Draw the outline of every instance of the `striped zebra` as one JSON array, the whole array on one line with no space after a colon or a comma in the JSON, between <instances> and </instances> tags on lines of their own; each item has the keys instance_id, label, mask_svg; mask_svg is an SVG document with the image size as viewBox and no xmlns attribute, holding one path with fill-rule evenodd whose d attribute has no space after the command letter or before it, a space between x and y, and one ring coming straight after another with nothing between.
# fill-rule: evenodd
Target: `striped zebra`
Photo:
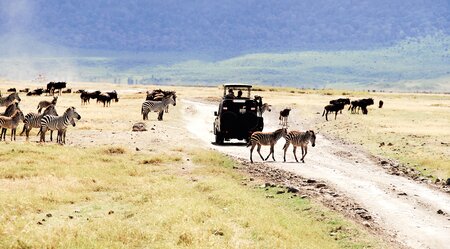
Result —
<instances>
[{"instance_id":1,"label":"striped zebra","mask_svg":"<svg viewBox=\"0 0 450 249\"><path fill-rule=\"evenodd\" d=\"M167 106L171 104L174 106L176 105L176 99L175 95L172 94L162 99L161 101L147 100L143 103L141 109L141 113L143 116L143 120L148 120L148 113L152 111L153 112L159 112L158 119L159 121L163 120L163 116L164 110L166 110Z\"/></svg>"},{"instance_id":2,"label":"striped zebra","mask_svg":"<svg viewBox=\"0 0 450 249\"><path fill-rule=\"evenodd\" d=\"M40 128L41 126L41 120L43 116L48 115L58 116L58 114L54 105L51 105L46 108L42 114L33 113L29 113L25 116L24 120L24 124L22 132L20 133L21 137L25 132L26 134L26 140L30 139L29 138L29 134L32 128ZM53 132L51 129L50 134L50 139L52 142L52 136Z\"/></svg>"},{"instance_id":3,"label":"striped zebra","mask_svg":"<svg viewBox=\"0 0 450 249\"><path fill-rule=\"evenodd\" d=\"M252 157L252 153L254 149L255 146L257 146L257 151L263 161L267 160L271 154L274 161L275 161L274 154L274 147L277 142L280 138L285 136L287 132L286 128L282 128L277 130L273 132L258 132L260 131L255 132L251 135L250 140L247 146L248 148L251 144L250 153L250 160L252 164L253 162ZM270 145L270 152L268 156L264 159L260 152L261 146L264 145Z\"/></svg>"},{"instance_id":4,"label":"striped zebra","mask_svg":"<svg viewBox=\"0 0 450 249\"><path fill-rule=\"evenodd\" d=\"M47 130L58 130L57 142L61 144L65 143L65 135L67 127L71 124L74 126L76 125L74 118L79 119L82 117L76 112L75 107L69 107L62 116L47 115L43 116L41 120L40 135L40 142L45 142L45 134Z\"/></svg>"},{"instance_id":5,"label":"striped zebra","mask_svg":"<svg viewBox=\"0 0 450 249\"><path fill-rule=\"evenodd\" d=\"M16 109L12 115L11 117L4 116L0 116L0 126L2 129L0 136L0 141L3 137L3 140L6 140L6 133L7 129L11 129L11 141L12 141L14 136L14 140L16 140L16 129L20 122L20 121L24 119L23 113L20 109Z\"/></svg>"},{"instance_id":6,"label":"striped zebra","mask_svg":"<svg viewBox=\"0 0 450 249\"><path fill-rule=\"evenodd\" d=\"M18 94L19 93L12 93L6 97L0 97L0 106L8 106L15 101L20 102L21 100Z\"/></svg>"},{"instance_id":7,"label":"striped zebra","mask_svg":"<svg viewBox=\"0 0 450 249\"><path fill-rule=\"evenodd\" d=\"M291 131L285 136L286 142L284 146L283 145L284 155L284 162L286 162L286 152L290 144L292 144L294 148L293 147L293 152L296 162L299 162L296 155L296 150L298 146L300 146L302 150L302 156L301 160L304 164L304 157L306 156L307 152L307 146L310 141L312 145L312 147L315 147L315 144L316 136L313 130L310 130L305 132L295 131Z\"/></svg>"}]
</instances>

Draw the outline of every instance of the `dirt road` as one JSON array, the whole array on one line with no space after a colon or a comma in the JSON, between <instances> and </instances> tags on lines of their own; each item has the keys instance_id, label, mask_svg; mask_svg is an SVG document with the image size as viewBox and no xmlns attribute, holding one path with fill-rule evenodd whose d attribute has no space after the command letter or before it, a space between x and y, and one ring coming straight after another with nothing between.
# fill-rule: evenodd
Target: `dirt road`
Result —
<instances>
[{"instance_id":1,"label":"dirt road","mask_svg":"<svg viewBox=\"0 0 450 249\"><path fill-rule=\"evenodd\" d=\"M318 134L315 148L310 147L304 163L295 163L291 148L288 153L287 163L283 163L282 147L284 143L283 137L278 143L275 149L277 162L267 162L266 166L286 170L307 178L312 178L325 181L335 189L343 194L352 198L357 203L367 209L377 223L389 233L394 235L399 242L411 248L448 248L450 244L450 195L434 189L401 176L390 175L381 167L357 147L328 140ZM213 112L217 110L217 106L208 104L190 101L184 101L184 107L187 111L186 122L188 130L196 137L202 140L205 145L227 154L240 158L249 159L249 149L244 146L217 146L212 144L214 137L212 133ZM275 130L279 124L275 111L265 116L265 130ZM302 129L295 121L291 121L292 129ZM263 147L262 154L267 156L268 148ZM255 150L253 158L257 161L260 159ZM437 214L438 210L442 210L445 214Z\"/></svg>"}]
</instances>

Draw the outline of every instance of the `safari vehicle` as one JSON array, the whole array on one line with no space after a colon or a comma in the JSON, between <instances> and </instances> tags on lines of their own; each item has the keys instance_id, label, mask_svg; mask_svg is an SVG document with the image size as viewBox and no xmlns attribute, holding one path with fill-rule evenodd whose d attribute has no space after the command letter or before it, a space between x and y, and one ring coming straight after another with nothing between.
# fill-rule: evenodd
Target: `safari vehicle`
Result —
<instances>
[{"instance_id":1,"label":"safari vehicle","mask_svg":"<svg viewBox=\"0 0 450 249\"><path fill-rule=\"evenodd\" d=\"M251 100L251 85L239 84L223 84L223 97L219 105L218 111L214 112L215 117L214 126L215 144L223 144L224 140L236 139L248 141L252 133L256 131L262 131L264 124L260 109L262 105L262 97L256 96ZM235 95L229 93L233 91ZM241 96L238 95L242 92Z\"/></svg>"}]
</instances>

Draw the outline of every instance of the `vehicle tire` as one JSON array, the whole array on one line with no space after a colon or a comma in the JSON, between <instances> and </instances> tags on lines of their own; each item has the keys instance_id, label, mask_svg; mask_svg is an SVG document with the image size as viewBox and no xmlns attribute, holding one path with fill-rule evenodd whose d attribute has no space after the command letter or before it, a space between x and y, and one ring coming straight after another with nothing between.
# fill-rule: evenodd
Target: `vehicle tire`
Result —
<instances>
[{"instance_id":1,"label":"vehicle tire","mask_svg":"<svg viewBox=\"0 0 450 249\"><path fill-rule=\"evenodd\" d=\"M215 134L215 143L219 145L222 145L224 142L224 138L222 134L220 132L216 131Z\"/></svg>"}]
</instances>

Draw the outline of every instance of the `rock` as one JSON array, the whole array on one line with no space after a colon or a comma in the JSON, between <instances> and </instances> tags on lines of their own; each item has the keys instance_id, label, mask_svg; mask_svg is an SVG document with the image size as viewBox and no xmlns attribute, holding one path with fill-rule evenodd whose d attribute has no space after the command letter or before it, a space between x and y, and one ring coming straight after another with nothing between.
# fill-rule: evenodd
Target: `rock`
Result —
<instances>
[{"instance_id":1,"label":"rock","mask_svg":"<svg viewBox=\"0 0 450 249\"><path fill-rule=\"evenodd\" d=\"M449 186L450 186L450 178L447 178L446 183L445 184Z\"/></svg>"},{"instance_id":2,"label":"rock","mask_svg":"<svg viewBox=\"0 0 450 249\"><path fill-rule=\"evenodd\" d=\"M275 193L278 194L283 194L286 192L283 190L279 190Z\"/></svg>"},{"instance_id":3,"label":"rock","mask_svg":"<svg viewBox=\"0 0 450 249\"><path fill-rule=\"evenodd\" d=\"M52 217L52 214L51 213L47 213L46 216L47 217Z\"/></svg>"},{"instance_id":4,"label":"rock","mask_svg":"<svg viewBox=\"0 0 450 249\"><path fill-rule=\"evenodd\" d=\"M303 199L308 198L308 196L306 195L301 195L300 198Z\"/></svg>"},{"instance_id":5,"label":"rock","mask_svg":"<svg viewBox=\"0 0 450 249\"><path fill-rule=\"evenodd\" d=\"M437 211L437 214L443 215L446 213L440 209Z\"/></svg>"},{"instance_id":6,"label":"rock","mask_svg":"<svg viewBox=\"0 0 450 249\"><path fill-rule=\"evenodd\" d=\"M139 123L135 123L132 128L132 131L136 132L139 131L147 131L146 126L147 125L143 122L137 122Z\"/></svg>"},{"instance_id":7,"label":"rock","mask_svg":"<svg viewBox=\"0 0 450 249\"><path fill-rule=\"evenodd\" d=\"M108 215L114 214L114 211L112 210L111 209L108 213Z\"/></svg>"},{"instance_id":8,"label":"rock","mask_svg":"<svg viewBox=\"0 0 450 249\"><path fill-rule=\"evenodd\" d=\"M68 219L72 219L75 218L71 215L67 216L70 218Z\"/></svg>"},{"instance_id":9,"label":"rock","mask_svg":"<svg viewBox=\"0 0 450 249\"><path fill-rule=\"evenodd\" d=\"M387 162L389 161L383 160L379 162L382 164L380 165L384 165L389 163Z\"/></svg>"},{"instance_id":10,"label":"rock","mask_svg":"<svg viewBox=\"0 0 450 249\"><path fill-rule=\"evenodd\" d=\"M224 233L222 231L218 230L214 230L213 233L213 235L220 236L224 236Z\"/></svg>"},{"instance_id":11,"label":"rock","mask_svg":"<svg viewBox=\"0 0 450 249\"><path fill-rule=\"evenodd\" d=\"M135 149L136 151L140 151L140 150L137 146Z\"/></svg>"},{"instance_id":12,"label":"rock","mask_svg":"<svg viewBox=\"0 0 450 249\"><path fill-rule=\"evenodd\" d=\"M288 187L287 190L288 193L298 193L299 191L300 190L294 187Z\"/></svg>"},{"instance_id":13,"label":"rock","mask_svg":"<svg viewBox=\"0 0 450 249\"><path fill-rule=\"evenodd\" d=\"M389 142L387 145L388 146L393 146L393 144Z\"/></svg>"},{"instance_id":14,"label":"rock","mask_svg":"<svg viewBox=\"0 0 450 249\"><path fill-rule=\"evenodd\" d=\"M403 196L407 196L407 194L403 192L401 193L400 193L397 195Z\"/></svg>"},{"instance_id":15,"label":"rock","mask_svg":"<svg viewBox=\"0 0 450 249\"><path fill-rule=\"evenodd\" d=\"M316 183L316 188L321 188L326 187L326 184L322 183L318 183L317 185Z\"/></svg>"},{"instance_id":16,"label":"rock","mask_svg":"<svg viewBox=\"0 0 450 249\"><path fill-rule=\"evenodd\" d=\"M305 182L310 183L316 183L316 180L312 179L309 179Z\"/></svg>"},{"instance_id":17,"label":"rock","mask_svg":"<svg viewBox=\"0 0 450 249\"><path fill-rule=\"evenodd\" d=\"M40 221L38 221L37 223L38 225L42 225L44 224Z\"/></svg>"},{"instance_id":18,"label":"rock","mask_svg":"<svg viewBox=\"0 0 450 249\"><path fill-rule=\"evenodd\" d=\"M272 195L265 195L267 196L265 197L270 199L275 197Z\"/></svg>"}]
</instances>

